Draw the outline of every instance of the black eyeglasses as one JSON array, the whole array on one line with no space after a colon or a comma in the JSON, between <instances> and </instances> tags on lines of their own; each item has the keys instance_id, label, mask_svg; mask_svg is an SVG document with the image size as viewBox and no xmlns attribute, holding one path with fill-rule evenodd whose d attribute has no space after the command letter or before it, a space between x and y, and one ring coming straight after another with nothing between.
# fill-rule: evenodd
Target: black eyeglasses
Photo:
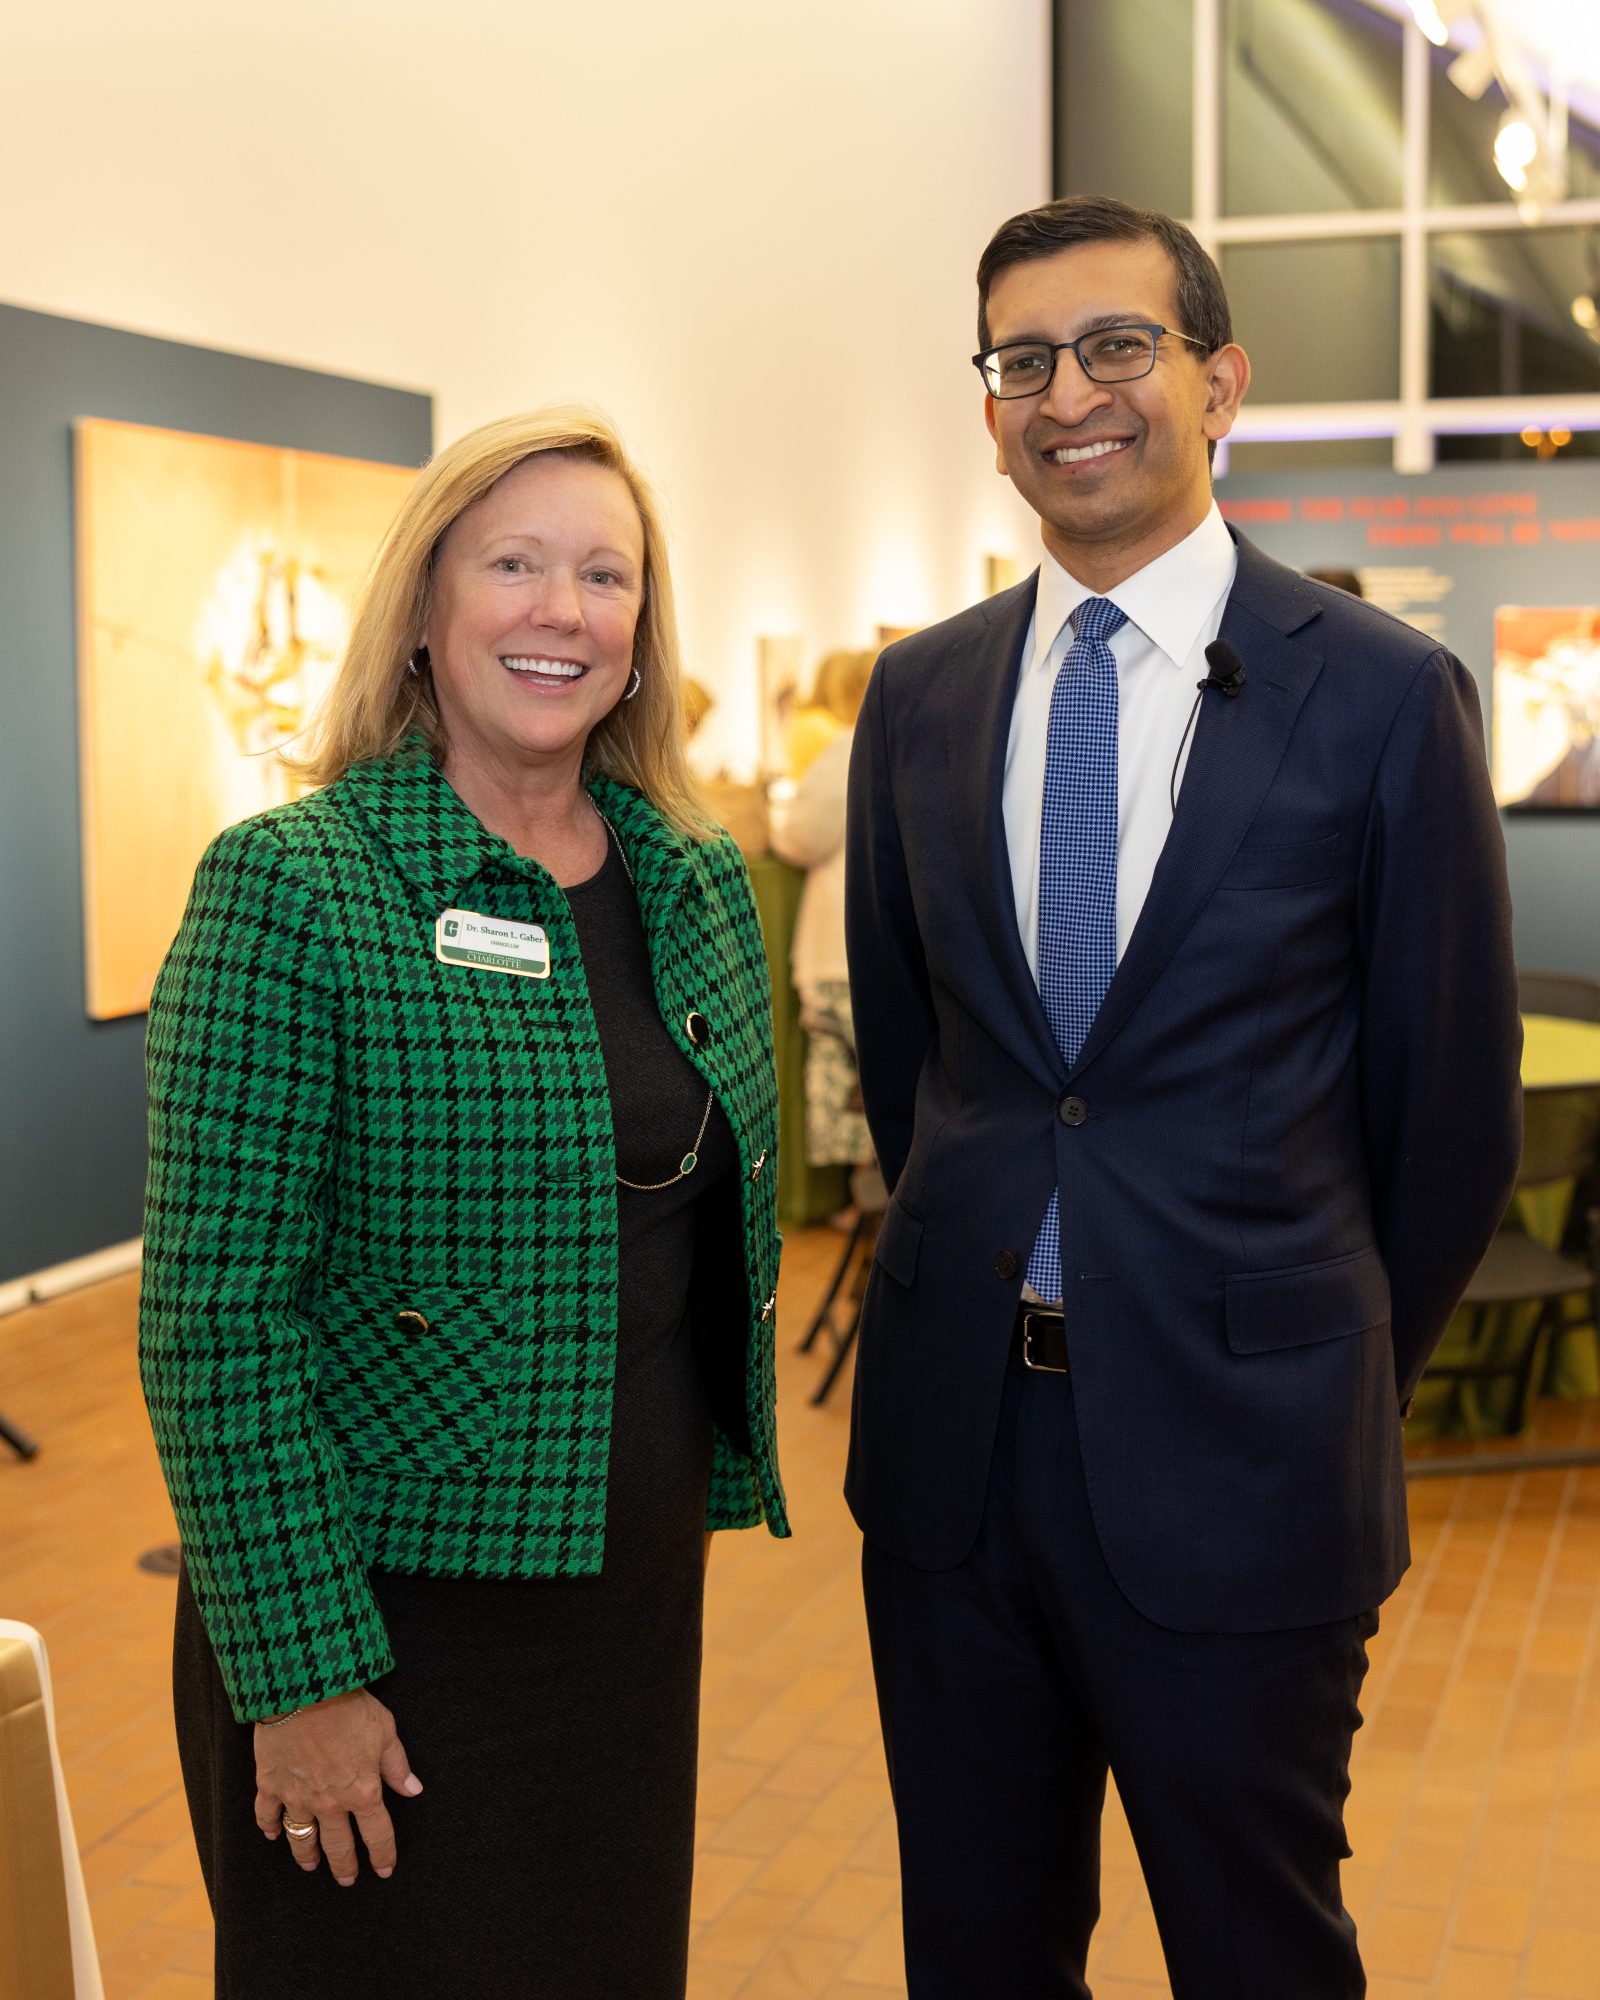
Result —
<instances>
[{"instance_id":1,"label":"black eyeglasses","mask_svg":"<svg viewBox=\"0 0 1600 2000\"><path fill-rule=\"evenodd\" d=\"M1075 340L1058 343L1031 340L1007 342L971 357L990 395L1001 401L1040 394L1051 385L1060 353L1071 350L1088 379L1101 383L1135 380L1151 373L1155 365L1159 340L1164 334L1183 341L1206 353L1205 343L1154 323L1132 322L1095 329Z\"/></svg>"}]
</instances>

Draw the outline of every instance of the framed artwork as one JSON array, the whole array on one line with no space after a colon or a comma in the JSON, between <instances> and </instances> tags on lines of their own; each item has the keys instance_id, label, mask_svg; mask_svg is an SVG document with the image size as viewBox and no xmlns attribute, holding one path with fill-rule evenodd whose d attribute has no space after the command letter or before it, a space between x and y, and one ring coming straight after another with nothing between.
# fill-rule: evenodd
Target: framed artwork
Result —
<instances>
[{"instance_id":1,"label":"framed artwork","mask_svg":"<svg viewBox=\"0 0 1600 2000\"><path fill-rule=\"evenodd\" d=\"M275 754L304 728L342 657L355 591L416 473L410 469L94 419L75 426L80 746L88 1014L100 1020L141 1012L180 919L197 860L210 840L227 825L295 795L298 782Z\"/></svg>"},{"instance_id":2,"label":"framed artwork","mask_svg":"<svg viewBox=\"0 0 1600 2000\"><path fill-rule=\"evenodd\" d=\"M787 730L800 704L800 679L802 667L803 641L798 635L759 636L758 641L758 678L761 707L761 769L768 778L784 774L788 767Z\"/></svg>"},{"instance_id":3,"label":"framed artwork","mask_svg":"<svg viewBox=\"0 0 1600 2000\"><path fill-rule=\"evenodd\" d=\"M1600 606L1566 608L1501 607L1496 610L1493 685L1492 772L1496 800L1504 809L1526 812L1600 812Z\"/></svg>"},{"instance_id":4,"label":"framed artwork","mask_svg":"<svg viewBox=\"0 0 1600 2000\"><path fill-rule=\"evenodd\" d=\"M985 581L985 596L992 597L1012 587L1022 579L1021 563L1011 555L989 554L984 557Z\"/></svg>"}]
</instances>

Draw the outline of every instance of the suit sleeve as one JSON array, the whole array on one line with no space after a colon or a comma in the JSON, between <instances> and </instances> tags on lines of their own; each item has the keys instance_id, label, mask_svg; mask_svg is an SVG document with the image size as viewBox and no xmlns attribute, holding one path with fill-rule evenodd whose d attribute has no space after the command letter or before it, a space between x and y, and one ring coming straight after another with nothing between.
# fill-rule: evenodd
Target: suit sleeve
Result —
<instances>
[{"instance_id":1,"label":"suit sleeve","mask_svg":"<svg viewBox=\"0 0 1600 2000\"><path fill-rule=\"evenodd\" d=\"M1408 1399L1507 1206L1521 1149L1520 1022L1503 838L1489 783L1476 687L1463 664L1441 649L1421 666L1395 719L1381 760L1363 851L1359 906L1362 966L1361 1091L1377 1240L1390 1276L1397 1388Z\"/></svg>"},{"instance_id":2,"label":"suit sleeve","mask_svg":"<svg viewBox=\"0 0 1600 2000\"><path fill-rule=\"evenodd\" d=\"M859 1070L865 1112L884 1180L893 1191L911 1147L918 1080L937 1033L929 974L913 900L893 797L885 725L884 662L874 670L856 729L850 765L846 863L846 939Z\"/></svg>"},{"instance_id":3,"label":"suit sleeve","mask_svg":"<svg viewBox=\"0 0 1600 2000\"><path fill-rule=\"evenodd\" d=\"M319 1199L339 1123L335 1001L316 913L269 826L256 821L226 831L203 858L180 932L157 981L148 1024L150 1152L140 1313L140 1366L157 1444L179 1525L186 1564L237 1718L248 1721L299 1707L376 1679L394 1663L346 1505L342 1465L322 1434L313 1403L318 1363L313 1333L296 1308L304 1276L320 1260L324 1235Z\"/></svg>"}]
</instances>

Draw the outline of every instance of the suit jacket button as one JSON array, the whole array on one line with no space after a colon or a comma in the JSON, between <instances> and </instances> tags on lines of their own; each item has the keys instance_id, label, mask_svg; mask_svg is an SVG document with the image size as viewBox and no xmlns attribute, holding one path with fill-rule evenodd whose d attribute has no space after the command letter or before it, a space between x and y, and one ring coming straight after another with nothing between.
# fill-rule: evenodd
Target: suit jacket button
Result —
<instances>
[{"instance_id":1,"label":"suit jacket button","mask_svg":"<svg viewBox=\"0 0 1600 2000\"><path fill-rule=\"evenodd\" d=\"M1020 1269L1019 1258L1009 1250L1002 1250L994 1257L994 1270L999 1278L1008 1281L1016 1277Z\"/></svg>"},{"instance_id":2,"label":"suit jacket button","mask_svg":"<svg viewBox=\"0 0 1600 2000\"><path fill-rule=\"evenodd\" d=\"M395 1317L395 1323L398 1330L404 1333L414 1335L426 1334L429 1330L429 1322L423 1314L413 1309L398 1311Z\"/></svg>"},{"instance_id":3,"label":"suit jacket button","mask_svg":"<svg viewBox=\"0 0 1600 2000\"><path fill-rule=\"evenodd\" d=\"M1088 1119L1088 1107L1083 1099L1069 1094L1061 1099L1058 1106L1058 1116L1063 1123L1070 1127L1081 1127Z\"/></svg>"},{"instance_id":4,"label":"suit jacket button","mask_svg":"<svg viewBox=\"0 0 1600 2000\"><path fill-rule=\"evenodd\" d=\"M705 1016L697 1010L689 1012L685 1022L685 1032L691 1043L696 1046L702 1046L709 1042L712 1037L711 1027Z\"/></svg>"}]
</instances>

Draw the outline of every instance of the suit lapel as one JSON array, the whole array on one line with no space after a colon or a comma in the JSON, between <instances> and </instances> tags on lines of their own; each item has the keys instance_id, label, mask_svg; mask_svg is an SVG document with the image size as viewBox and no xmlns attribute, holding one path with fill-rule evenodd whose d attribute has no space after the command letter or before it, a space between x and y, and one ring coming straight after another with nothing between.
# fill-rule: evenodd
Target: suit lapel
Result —
<instances>
[{"instance_id":1,"label":"suit lapel","mask_svg":"<svg viewBox=\"0 0 1600 2000\"><path fill-rule=\"evenodd\" d=\"M1319 614L1318 602L1295 575L1237 536L1240 560L1219 633L1236 645L1246 668L1246 685L1235 700L1210 691L1202 699L1194 740L1174 818L1142 911L1076 1066L1079 1071L1095 1059L1125 1024L1167 964L1215 888L1270 787L1306 697L1321 670L1322 658L1312 646L1291 636Z\"/></svg>"},{"instance_id":2,"label":"suit lapel","mask_svg":"<svg viewBox=\"0 0 1600 2000\"><path fill-rule=\"evenodd\" d=\"M1062 1061L1025 954L1016 921L1016 906L1003 814L1005 763L1022 654L1034 609L1038 574L989 601L982 630L946 659L949 698L945 707L952 821L974 915L1012 1011L1003 1037L1013 1054L1052 1088L1058 1088L1063 1072Z\"/></svg>"}]
</instances>

